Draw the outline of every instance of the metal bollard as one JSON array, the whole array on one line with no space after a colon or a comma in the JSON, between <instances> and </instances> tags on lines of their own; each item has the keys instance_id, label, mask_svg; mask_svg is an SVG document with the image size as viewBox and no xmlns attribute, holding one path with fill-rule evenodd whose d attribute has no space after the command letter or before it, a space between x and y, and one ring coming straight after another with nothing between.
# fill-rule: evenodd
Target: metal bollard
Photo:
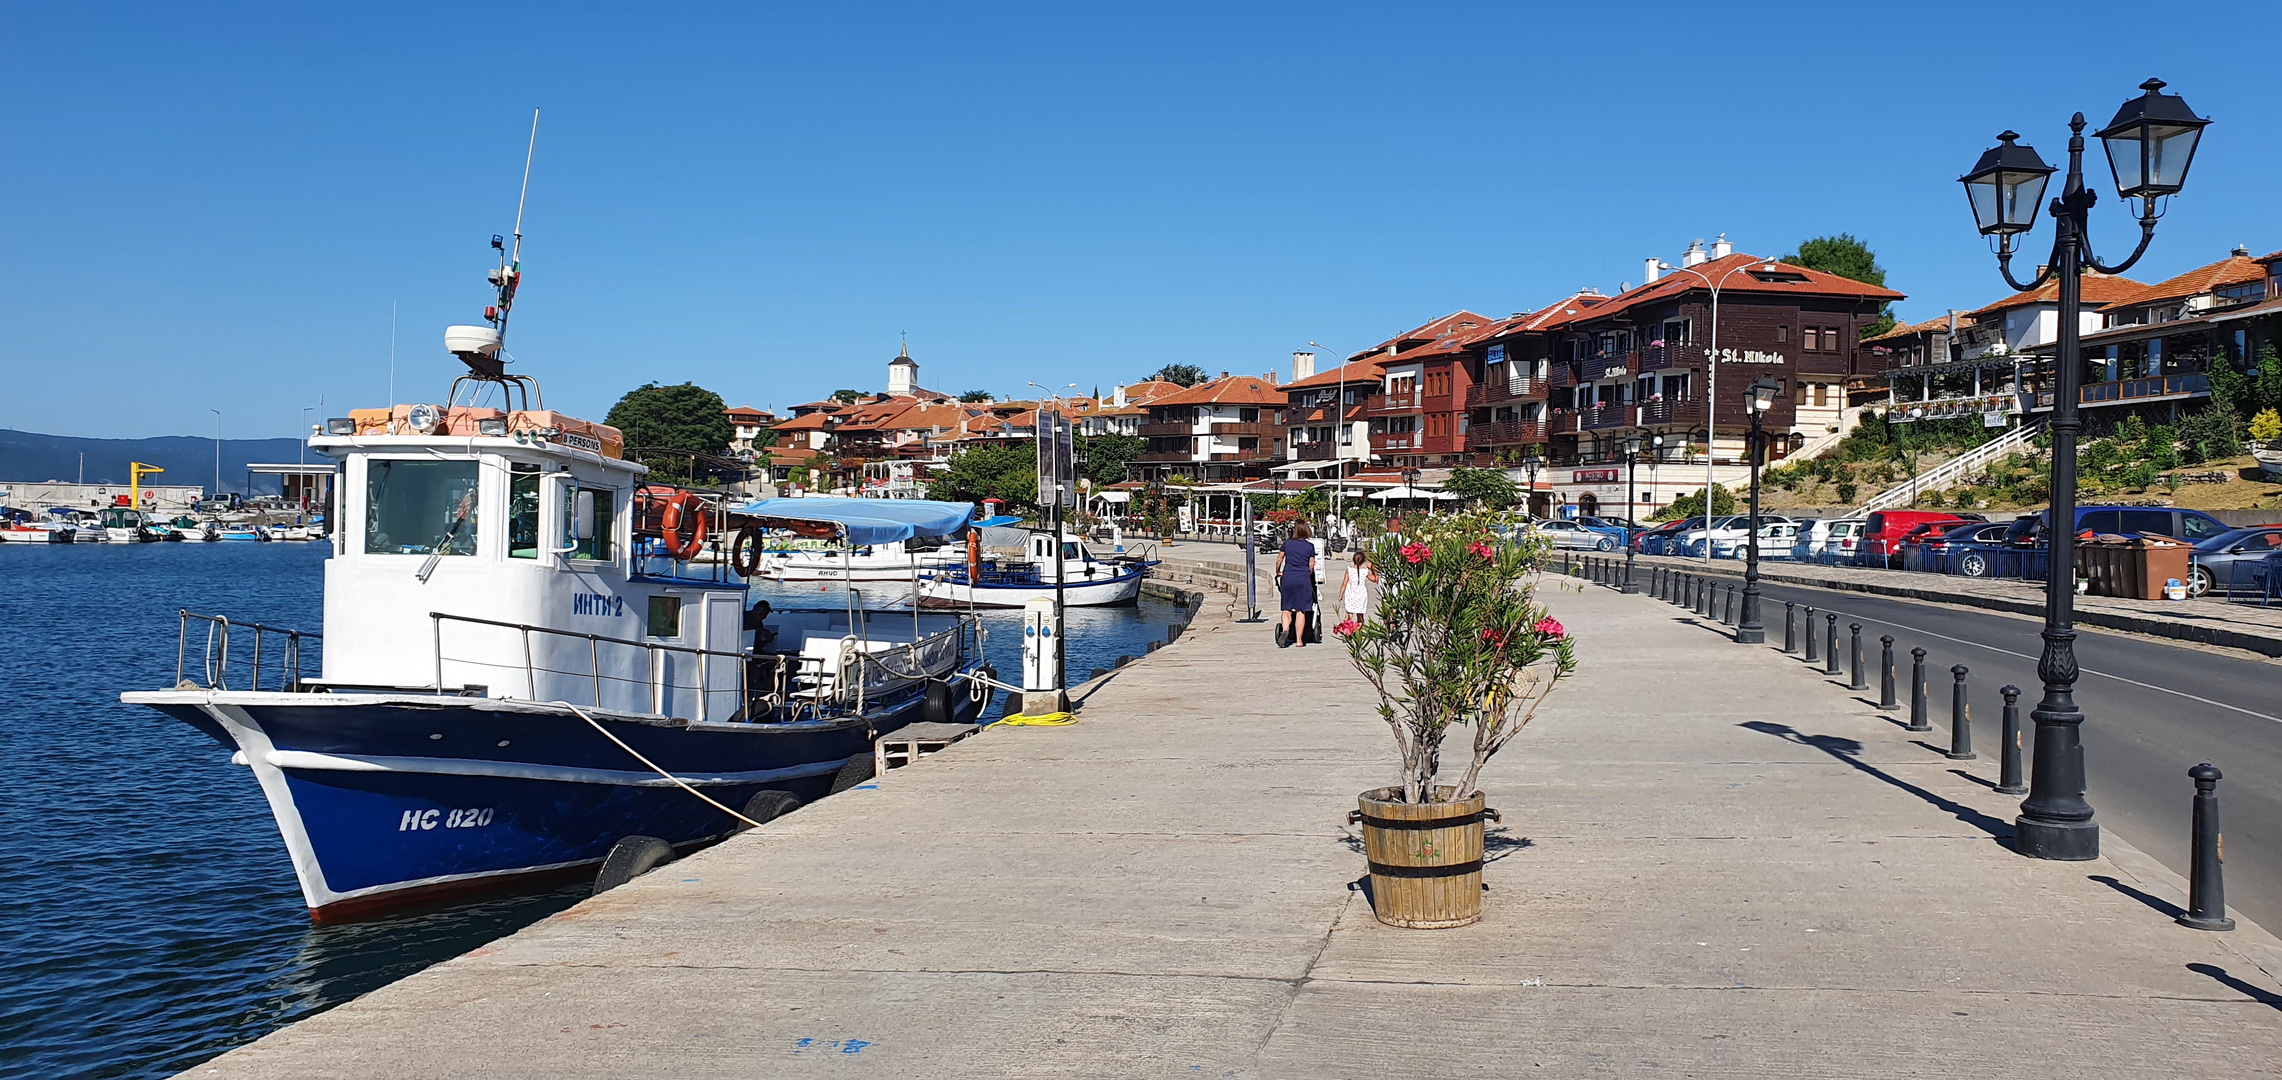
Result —
<instances>
[{"instance_id":1,"label":"metal bollard","mask_svg":"<svg viewBox=\"0 0 2282 1080\"><path fill-rule=\"evenodd\" d=\"M2201 763L2188 771L2196 786L2193 808L2189 902L2187 912L2176 919L2180 924L2196 929L2221 931L2234 929L2234 921L2226 917L2223 887L2223 837L2215 788L2223 774L2210 763Z\"/></svg>"},{"instance_id":2,"label":"metal bollard","mask_svg":"<svg viewBox=\"0 0 2282 1080\"><path fill-rule=\"evenodd\" d=\"M1930 731L1927 700L1928 689L1926 681L1925 658L1927 654L1923 647L1911 649L1913 660L1913 690L1910 711L1910 721L1906 730L1917 731Z\"/></svg>"},{"instance_id":3,"label":"metal bollard","mask_svg":"<svg viewBox=\"0 0 2282 1080\"><path fill-rule=\"evenodd\" d=\"M2004 700L2002 716L2000 782L1994 790L2002 794L2025 794L2028 789L2023 780L2022 740L2018 702L2021 692L2017 686L2007 685L2000 690Z\"/></svg>"},{"instance_id":4,"label":"metal bollard","mask_svg":"<svg viewBox=\"0 0 2282 1080\"><path fill-rule=\"evenodd\" d=\"M1725 587L1725 605L1722 620L1724 624L1731 627L1736 624L1736 585L1730 584Z\"/></svg>"},{"instance_id":5,"label":"metal bollard","mask_svg":"<svg viewBox=\"0 0 2282 1080\"><path fill-rule=\"evenodd\" d=\"M1693 613L1699 616L1708 615L1710 585L1707 578L1701 575L1695 575L1695 593L1693 609Z\"/></svg>"},{"instance_id":6,"label":"metal bollard","mask_svg":"<svg viewBox=\"0 0 2282 1080\"><path fill-rule=\"evenodd\" d=\"M1897 696L1895 662L1893 647L1894 639L1892 635L1881 635L1881 693L1879 707L1883 709L1894 709L1897 704Z\"/></svg>"},{"instance_id":7,"label":"metal bollard","mask_svg":"<svg viewBox=\"0 0 2282 1080\"><path fill-rule=\"evenodd\" d=\"M1826 616L1827 622L1827 642L1825 674L1831 676L1840 674L1839 642L1838 631L1838 615L1829 612Z\"/></svg>"},{"instance_id":8,"label":"metal bollard","mask_svg":"<svg viewBox=\"0 0 2282 1080\"><path fill-rule=\"evenodd\" d=\"M1816 662L1818 653L1816 635L1814 629L1815 609L1809 606L1804 609L1805 641L1804 659L1810 665Z\"/></svg>"},{"instance_id":9,"label":"metal bollard","mask_svg":"<svg viewBox=\"0 0 2282 1080\"><path fill-rule=\"evenodd\" d=\"M1953 691L1951 748L1944 755L1953 760L1972 760L1978 756L1972 749L1972 742L1967 684L1969 669L1961 664L1951 668L1954 679Z\"/></svg>"},{"instance_id":10,"label":"metal bollard","mask_svg":"<svg viewBox=\"0 0 2282 1080\"><path fill-rule=\"evenodd\" d=\"M1851 680L1849 686L1853 691L1861 691L1867 688L1863 658L1862 627L1860 623L1850 623L1851 639Z\"/></svg>"},{"instance_id":11,"label":"metal bollard","mask_svg":"<svg viewBox=\"0 0 2282 1080\"><path fill-rule=\"evenodd\" d=\"M1785 601L1785 620L1783 652L1787 654L1796 651L1795 615L1795 601Z\"/></svg>"}]
</instances>

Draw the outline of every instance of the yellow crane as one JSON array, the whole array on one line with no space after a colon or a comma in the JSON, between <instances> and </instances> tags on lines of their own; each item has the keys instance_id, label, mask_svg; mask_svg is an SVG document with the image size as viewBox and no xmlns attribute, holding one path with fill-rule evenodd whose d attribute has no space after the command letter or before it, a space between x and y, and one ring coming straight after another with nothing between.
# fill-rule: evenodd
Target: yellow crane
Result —
<instances>
[{"instance_id":1,"label":"yellow crane","mask_svg":"<svg viewBox=\"0 0 2282 1080\"><path fill-rule=\"evenodd\" d=\"M130 461L130 507L137 510L141 509L140 496L140 481L145 475L163 473L164 468Z\"/></svg>"}]
</instances>

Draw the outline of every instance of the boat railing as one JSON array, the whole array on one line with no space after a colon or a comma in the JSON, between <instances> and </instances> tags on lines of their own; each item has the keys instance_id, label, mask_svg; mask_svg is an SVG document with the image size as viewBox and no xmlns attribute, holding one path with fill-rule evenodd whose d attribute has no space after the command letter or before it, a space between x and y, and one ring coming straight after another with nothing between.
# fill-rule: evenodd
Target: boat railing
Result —
<instances>
[{"instance_id":1,"label":"boat railing","mask_svg":"<svg viewBox=\"0 0 2282 1080\"><path fill-rule=\"evenodd\" d=\"M543 699L537 687L538 674L569 676L592 685L592 706L605 708L605 683L638 685L645 688L651 714L666 715L674 691L696 691L701 718L716 691L712 678L712 657L730 661L737 673L735 690L739 716L746 714L750 701L746 653L608 636L542 626L430 611L434 652L434 688L438 694L446 692L445 663L496 667L500 664L447 657L444 647L443 625L449 621L513 631L520 639L526 699L541 700L558 696L550 693ZM540 662L533 644L533 634L584 641L590 667L585 671L552 667ZM601 662L604 646L643 649L645 676L638 678L606 672ZM669 674L662 658L675 654L697 657L695 683L683 683ZM731 688L724 684L717 691L727 692Z\"/></svg>"},{"instance_id":2,"label":"boat railing","mask_svg":"<svg viewBox=\"0 0 2282 1080\"><path fill-rule=\"evenodd\" d=\"M253 636L250 650L240 649L240 655L245 657L245 690L260 691L263 671L265 640L274 637L282 638L280 645L271 649L271 655L278 657L278 690L297 693L306 690L302 676L302 641L322 639L322 635L244 621L234 621L224 616L199 614L179 609L176 687L181 689L191 671L187 665L189 632L193 620L200 622L204 634L200 668L195 671L201 681L190 685L215 690L229 690L233 629L241 633L251 629Z\"/></svg>"}]
</instances>

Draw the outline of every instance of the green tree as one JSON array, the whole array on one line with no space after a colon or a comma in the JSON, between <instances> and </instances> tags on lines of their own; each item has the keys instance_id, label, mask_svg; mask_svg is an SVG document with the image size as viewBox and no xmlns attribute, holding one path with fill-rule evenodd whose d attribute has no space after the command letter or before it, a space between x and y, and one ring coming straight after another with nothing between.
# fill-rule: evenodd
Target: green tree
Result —
<instances>
[{"instance_id":1,"label":"green tree","mask_svg":"<svg viewBox=\"0 0 2282 1080\"><path fill-rule=\"evenodd\" d=\"M2252 377L2240 369L2231 347L2223 347L2208 360L2208 381L2213 405L2237 417L2250 417L2256 410L2253 406L2256 397ZM2261 348L2261 360L2272 351L2272 345Z\"/></svg>"},{"instance_id":2,"label":"green tree","mask_svg":"<svg viewBox=\"0 0 2282 1080\"><path fill-rule=\"evenodd\" d=\"M1669 520L1697 516L1703 513L1704 498L1703 489L1679 496L1652 517L1656 520ZM1711 517L1731 515L1737 512L1736 498L1723 484L1711 486Z\"/></svg>"},{"instance_id":3,"label":"green tree","mask_svg":"<svg viewBox=\"0 0 2282 1080\"><path fill-rule=\"evenodd\" d=\"M2274 344L2270 342L2261 347L2259 355L2259 368L2252 380L2251 408L2257 411L2282 410L2282 353L2278 353Z\"/></svg>"},{"instance_id":4,"label":"green tree","mask_svg":"<svg viewBox=\"0 0 2282 1080\"><path fill-rule=\"evenodd\" d=\"M1075 438L1073 448L1085 461L1084 473L1098 488L1121 482L1127 478L1127 465L1147 450L1148 441L1140 436L1112 434Z\"/></svg>"},{"instance_id":5,"label":"green tree","mask_svg":"<svg viewBox=\"0 0 2282 1080\"><path fill-rule=\"evenodd\" d=\"M624 395L610 410L604 422L625 432L631 455L651 468L653 475L661 479L687 481L691 476L692 454L724 455L732 433L721 396L688 382L671 385L648 383Z\"/></svg>"},{"instance_id":6,"label":"green tree","mask_svg":"<svg viewBox=\"0 0 2282 1080\"><path fill-rule=\"evenodd\" d=\"M1518 488L1512 480L1499 471L1460 466L1452 468L1443 488L1447 493L1492 509L1503 509L1512 505L1518 497Z\"/></svg>"},{"instance_id":7,"label":"green tree","mask_svg":"<svg viewBox=\"0 0 2282 1080\"><path fill-rule=\"evenodd\" d=\"M830 396L830 400L846 404L852 404L862 399L864 395L861 391L850 389L841 389L833 392Z\"/></svg>"},{"instance_id":8,"label":"green tree","mask_svg":"<svg viewBox=\"0 0 2282 1080\"><path fill-rule=\"evenodd\" d=\"M1823 236L1801 242L1794 254L1784 257L1781 261L1880 287L1886 285L1886 271L1877 263L1875 254L1864 242L1848 233L1841 233L1834 236ZM1896 323L1889 305L1882 305L1878 322L1863 329L1862 336L1866 338L1890 331Z\"/></svg>"},{"instance_id":9,"label":"green tree","mask_svg":"<svg viewBox=\"0 0 2282 1080\"><path fill-rule=\"evenodd\" d=\"M993 394L986 390L975 389L962 393L957 400L963 403L988 403L995 400Z\"/></svg>"},{"instance_id":10,"label":"green tree","mask_svg":"<svg viewBox=\"0 0 2282 1080\"><path fill-rule=\"evenodd\" d=\"M1150 380L1170 382L1186 387L1196 385L1204 381L1206 377L1203 369L1193 364L1176 364L1165 365L1146 377Z\"/></svg>"},{"instance_id":11,"label":"green tree","mask_svg":"<svg viewBox=\"0 0 2282 1080\"><path fill-rule=\"evenodd\" d=\"M2253 417L2249 425L2250 437L2262 443L2272 443L2282 438L2282 412L2274 408L2266 408Z\"/></svg>"},{"instance_id":12,"label":"green tree","mask_svg":"<svg viewBox=\"0 0 2282 1080\"><path fill-rule=\"evenodd\" d=\"M946 469L928 481L928 497L937 500L979 502L986 498L1001 498L1010 509L1028 512L1036 509L1037 481L1035 451L1029 446L1004 446L978 445L960 451L951 458Z\"/></svg>"}]
</instances>

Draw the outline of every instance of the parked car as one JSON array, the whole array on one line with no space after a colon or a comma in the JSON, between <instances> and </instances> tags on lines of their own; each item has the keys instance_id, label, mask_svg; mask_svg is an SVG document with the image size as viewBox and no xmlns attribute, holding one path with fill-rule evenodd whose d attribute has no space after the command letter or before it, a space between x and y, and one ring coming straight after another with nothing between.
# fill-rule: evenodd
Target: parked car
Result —
<instances>
[{"instance_id":1,"label":"parked car","mask_svg":"<svg viewBox=\"0 0 2282 1080\"><path fill-rule=\"evenodd\" d=\"M2191 554L2192 574L2188 587L2191 596L2200 597L2216 591L2223 595L2237 571L2237 565L2261 562L2282 548L2282 526L2257 526L2232 530L2196 543ZM2246 569L2239 571L2247 582L2250 572Z\"/></svg>"},{"instance_id":2,"label":"parked car","mask_svg":"<svg viewBox=\"0 0 2282 1080\"><path fill-rule=\"evenodd\" d=\"M1878 511L1868 515L1855 553L1858 564L1884 567L1893 565L1903 539L1919 527L1931 523L1944 523L1952 526L1965 523L1965 519L1953 514L1928 511Z\"/></svg>"},{"instance_id":3,"label":"parked car","mask_svg":"<svg viewBox=\"0 0 2282 1080\"><path fill-rule=\"evenodd\" d=\"M1763 516L1759 532L1759 549L1761 559L1790 559L1803 523L1787 520L1770 520ZM1747 550L1747 538L1742 536L1732 539L1718 538L1716 533L1712 543L1714 558L1744 558Z\"/></svg>"},{"instance_id":4,"label":"parked car","mask_svg":"<svg viewBox=\"0 0 2282 1080\"><path fill-rule=\"evenodd\" d=\"M1701 526L1704 519L1699 516L1663 522L1638 534L1635 545L1640 554L1661 555L1675 553L1668 550L1670 543L1684 531Z\"/></svg>"},{"instance_id":5,"label":"parked car","mask_svg":"<svg viewBox=\"0 0 2282 1080\"><path fill-rule=\"evenodd\" d=\"M1947 529L1920 542L1926 557L1926 569L1950 572L1969 577L1988 577L1996 573L2001 565L1997 556L2009 529L2009 524L1974 521Z\"/></svg>"},{"instance_id":6,"label":"parked car","mask_svg":"<svg viewBox=\"0 0 2282 1080\"><path fill-rule=\"evenodd\" d=\"M1619 543L1615 534L1590 529L1576 520L1549 520L1535 524L1535 530L1550 541L1553 547L1602 551L1615 551Z\"/></svg>"},{"instance_id":7,"label":"parked car","mask_svg":"<svg viewBox=\"0 0 2282 1080\"><path fill-rule=\"evenodd\" d=\"M2197 544L2230 531L2230 527L2210 515L2198 511L2173 508L2091 506L2076 508L2076 533L2132 535L2142 534L2159 535ZM2041 547L2044 541L2051 511L2044 510L2014 519L2005 541L2009 547Z\"/></svg>"},{"instance_id":8,"label":"parked car","mask_svg":"<svg viewBox=\"0 0 2282 1080\"><path fill-rule=\"evenodd\" d=\"M1810 523L1803 523L1793 547L1792 558L1799 561L1832 562L1850 561L1865 522L1860 518L1816 519Z\"/></svg>"},{"instance_id":9,"label":"parked car","mask_svg":"<svg viewBox=\"0 0 2282 1080\"><path fill-rule=\"evenodd\" d=\"M1715 557L1732 558L1745 544L1753 524L1750 519L1738 515L1715 523L1710 529L1700 531L1687 543L1686 554L1702 556L1708 548ZM1787 516L1762 514L1756 521L1757 528L1776 522L1796 524Z\"/></svg>"}]
</instances>

